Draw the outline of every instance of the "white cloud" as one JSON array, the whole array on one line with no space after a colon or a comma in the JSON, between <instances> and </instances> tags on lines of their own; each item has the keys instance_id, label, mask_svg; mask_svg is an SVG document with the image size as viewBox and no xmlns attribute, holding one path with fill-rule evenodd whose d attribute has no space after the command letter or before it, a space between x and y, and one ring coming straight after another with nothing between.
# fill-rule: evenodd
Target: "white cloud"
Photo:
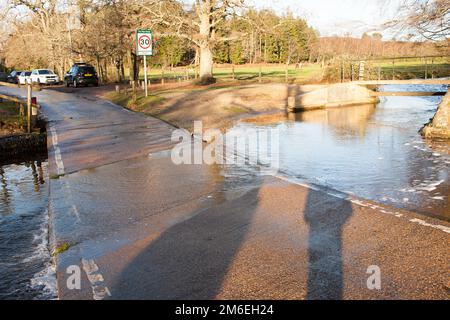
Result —
<instances>
[{"instance_id":1,"label":"white cloud","mask_svg":"<svg viewBox=\"0 0 450 320\"><path fill-rule=\"evenodd\" d=\"M271 8L280 13L285 11L287 8L296 14L306 18L310 24L318 30L323 35L340 35L349 34L359 37L365 32L380 31L383 24L393 18L396 11L401 0L249 0L254 6L261 8Z\"/></svg>"}]
</instances>

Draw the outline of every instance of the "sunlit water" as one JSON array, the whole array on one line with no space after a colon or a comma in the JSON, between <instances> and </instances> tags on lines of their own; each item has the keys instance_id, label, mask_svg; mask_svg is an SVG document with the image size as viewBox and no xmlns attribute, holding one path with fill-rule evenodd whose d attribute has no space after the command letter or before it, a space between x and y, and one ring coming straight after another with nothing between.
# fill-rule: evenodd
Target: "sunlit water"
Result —
<instances>
[{"instance_id":1,"label":"sunlit water","mask_svg":"<svg viewBox=\"0 0 450 320\"><path fill-rule=\"evenodd\" d=\"M48 212L47 161L31 161L18 164L0 165L0 299L42 299L54 297L53 279L54 278L48 250Z\"/></svg>"},{"instance_id":2,"label":"sunlit water","mask_svg":"<svg viewBox=\"0 0 450 320\"><path fill-rule=\"evenodd\" d=\"M275 123L240 123L232 129L232 133L244 136L249 128L261 130L275 128L279 130L280 141L279 154L279 172L319 185L355 195L359 197L380 202L447 220L450 220L450 205L449 201L450 181L449 173L450 161L450 142L432 142L422 139L418 131L434 115L442 97L383 97L378 105L369 105L310 111L289 116L289 118ZM418 91L422 90L439 91L447 91L445 86L399 86L385 86L382 90L393 91Z\"/></svg>"},{"instance_id":3,"label":"sunlit water","mask_svg":"<svg viewBox=\"0 0 450 320\"><path fill-rule=\"evenodd\" d=\"M417 131L433 116L440 101L441 97L386 97L376 106L371 105L319 110L292 115L286 119L270 123L240 123L230 131L244 137L247 128L265 130L277 128L280 136L279 171L284 174L326 187L353 194L359 197L377 201L450 221L449 189L450 143L442 141L430 142L420 136ZM31 161L18 164L0 165L0 299L46 299L55 297L55 282L48 249L48 194L46 161ZM224 170L231 183L224 187L241 191L235 181L254 180L255 176L244 170ZM400 87L388 86L388 90L422 90L419 86ZM443 87L426 87L432 91L447 90Z\"/></svg>"}]
</instances>

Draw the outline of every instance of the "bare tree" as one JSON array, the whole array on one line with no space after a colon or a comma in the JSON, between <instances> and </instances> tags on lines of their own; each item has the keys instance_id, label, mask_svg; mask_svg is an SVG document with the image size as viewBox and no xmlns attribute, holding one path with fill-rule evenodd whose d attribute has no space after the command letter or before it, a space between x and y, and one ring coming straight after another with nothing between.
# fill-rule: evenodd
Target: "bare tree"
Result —
<instances>
[{"instance_id":1,"label":"bare tree","mask_svg":"<svg viewBox=\"0 0 450 320\"><path fill-rule=\"evenodd\" d=\"M388 23L387 26L400 26L403 31L410 29L414 30L424 38L430 40L444 40L450 36L450 0L403 0L403 2L399 9L399 14L398 18Z\"/></svg>"},{"instance_id":2,"label":"bare tree","mask_svg":"<svg viewBox=\"0 0 450 320\"><path fill-rule=\"evenodd\" d=\"M192 8L185 10L178 1L170 0L157 0L155 1L143 1L141 4L145 10L151 15L152 23L160 26L162 30L161 35L173 35L187 39L193 43L199 49L200 61L200 77L203 83L209 83L213 78L213 48L216 42L227 40L216 36L216 27L228 16L236 12L236 10L242 7L244 0L196 0Z\"/></svg>"}]
</instances>

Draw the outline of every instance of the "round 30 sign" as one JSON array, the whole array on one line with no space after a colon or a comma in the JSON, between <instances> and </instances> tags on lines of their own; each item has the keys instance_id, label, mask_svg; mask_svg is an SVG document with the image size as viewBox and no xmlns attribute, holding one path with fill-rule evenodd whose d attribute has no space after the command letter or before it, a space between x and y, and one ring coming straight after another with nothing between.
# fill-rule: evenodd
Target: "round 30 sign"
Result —
<instances>
[{"instance_id":1,"label":"round 30 sign","mask_svg":"<svg viewBox=\"0 0 450 320\"><path fill-rule=\"evenodd\" d=\"M151 56L153 53L153 35L151 30L145 29L139 29L141 30L137 30L137 34L136 38L137 42L137 55L142 56Z\"/></svg>"}]
</instances>

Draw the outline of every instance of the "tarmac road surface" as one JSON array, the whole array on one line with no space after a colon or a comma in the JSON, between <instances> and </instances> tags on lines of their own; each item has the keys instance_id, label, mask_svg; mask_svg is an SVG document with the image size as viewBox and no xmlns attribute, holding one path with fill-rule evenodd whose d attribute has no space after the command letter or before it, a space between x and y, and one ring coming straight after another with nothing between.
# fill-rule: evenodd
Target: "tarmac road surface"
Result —
<instances>
[{"instance_id":1,"label":"tarmac road surface","mask_svg":"<svg viewBox=\"0 0 450 320\"><path fill-rule=\"evenodd\" d=\"M58 254L56 260L59 299L449 299L450 283L450 224L414 213L315 189L283 177L261 175L256 168L197 165L173 165L170 156L172 127L162 121L126 110L92 96L45 90L35 93L48 121L49 166L50 176L50 218L52 230L52 242L55 247L67 244L68 249ZM71 286L74 266L81 271L81 289ZM25 90L0 87L0 92L25 95Z\"/></svg>"}]
</instances>

